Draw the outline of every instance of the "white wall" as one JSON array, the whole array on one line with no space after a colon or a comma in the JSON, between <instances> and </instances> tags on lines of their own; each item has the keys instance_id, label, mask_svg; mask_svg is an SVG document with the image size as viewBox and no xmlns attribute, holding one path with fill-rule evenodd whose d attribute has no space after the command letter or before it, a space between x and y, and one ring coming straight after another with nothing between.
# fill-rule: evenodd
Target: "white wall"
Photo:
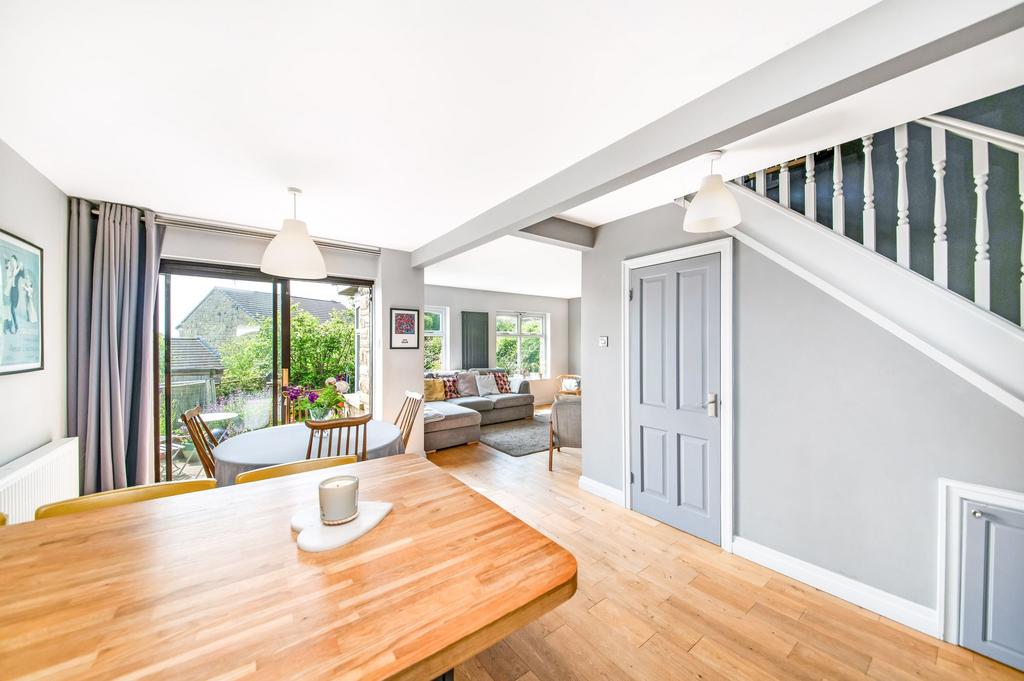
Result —
<instances>
[{"instance_id":1,"label":"white wall","mask_svg":"<svg viewBox=\"0 0 1024 681\"><path fill-rule=\"evenodd\" d=\"M40 446L66 435L66 326L68 199L60 190L0 140L0 228L39 246L43 251L43 294L44 370L0 377L0 466Z\"/></svg>"},{"instance_id":2,"label":"white wall","mask_svg":"<svg viewBox=\"0 0 1024 681\"><path fill-rule=\"evenodd\" d=\"M374 418L393 421L402 405L406 391L423 392L423 356L422 341L418 350L390 349L390 308L424 309L423 270L411 268L409 252L384 249L380 256L374 291ZM416 421L407 448L408 452L424 452L422 410Z\"/></svg>"},{"instance_id":3,"label":"white wall","mask_svg":"<svg viewBox=\"0 0 1024 681\"><path fill-rule=\"evenodd\" d=\"M489 313L489 366L496 366L496 351L495 314L499 312L525 312L544 313L548 315L548 376L542 380L531 380L531 390L538 405L552 402L555 390L554 376L569 372L569 313L568 300L563 298L524 295L492 291L428 285L424 287L424 304L428 306L448 307L450 324L449 339L449 370L468 368L461 366L461 315L462 311L485 312Z\"/></svg>"},{"instance_id":4,"label":"white wall","mask_svg":"<svg viewBox=\"0 0 1024 681\"><path fill-rule=\"evenodd\" d=\"M574 298L569 300L569 332L568 337L569 341L568 358L568 373L581 375L582 328L582 298Z\"/></svg>"}]
</instances>

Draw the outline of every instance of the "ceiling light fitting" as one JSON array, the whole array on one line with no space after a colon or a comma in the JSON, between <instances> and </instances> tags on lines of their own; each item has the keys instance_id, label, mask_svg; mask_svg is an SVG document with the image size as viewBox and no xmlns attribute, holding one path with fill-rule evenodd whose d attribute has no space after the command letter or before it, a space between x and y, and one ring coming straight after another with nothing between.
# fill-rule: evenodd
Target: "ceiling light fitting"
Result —
<instances>
[{"instance_id":1,"label":"ceiling light fitting","mask_svg":"<svg viewBox=\"0 0 1024 681\"><path fill-rule=\"evenodd\" d=\"M714 161L722 157L722 151L714 151L707 155L710 162L710 174L703 178L699 189L687 208L684 218L683 227L684 231L695 233L705 233L721 231L738 225L741 220L740 210L734 196L725 185L721 175L712 173Z\"/></svg>"},{"instance_id":2,"label":"ceiling light fitting","mask_svg":"<svg viewBox=\"0 0 1024 681\"><path fill-rule=\"evenodd\" d=\"M270 241L263 255L260 267L262 272L273 276L290 279L324 279L327 275L326 268L322 253L309 234L306 223L297 219L297 196L302 193L300 188L289 187L288 192L292 194L293 204L293 219L284 219L281 231Z\"/></svg>"}]
</instances>

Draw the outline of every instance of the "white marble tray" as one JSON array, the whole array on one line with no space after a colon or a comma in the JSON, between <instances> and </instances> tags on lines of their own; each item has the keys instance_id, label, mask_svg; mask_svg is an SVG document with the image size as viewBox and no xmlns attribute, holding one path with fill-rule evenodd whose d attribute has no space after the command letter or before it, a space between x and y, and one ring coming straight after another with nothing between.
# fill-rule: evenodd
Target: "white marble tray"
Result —
<instances>
[{"instance_id":1,"label":"white marble tray","mask_svg":"<svg viewBox=\"0 0 1024 681\"><path fill-rule=\"evenodd\" d=\"M358 516L353 520L345 524L332 526L323 525L320 520L319 506L315 505L296 513L291 519L291 528L298 533L297 543L300 549L309 552L320 552L340 547L352 542L370 531L386 517L393 507L390 502L360 501L358 505Z\"/></svg>"}]
</instances>

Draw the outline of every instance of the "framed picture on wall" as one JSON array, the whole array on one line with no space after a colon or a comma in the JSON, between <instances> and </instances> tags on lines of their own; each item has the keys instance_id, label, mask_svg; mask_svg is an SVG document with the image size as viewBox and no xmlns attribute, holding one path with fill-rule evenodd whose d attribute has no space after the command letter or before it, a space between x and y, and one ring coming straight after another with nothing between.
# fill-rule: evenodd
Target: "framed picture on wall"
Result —
<instances>
[{"instance_id":1,"label":"framed picture on wall","mask_svg":"<svg viewBox=\"0 0 1024 681\"><path fill-rule=\"evenodd\" d=\"M390 339L390 349L418 349L420 330L419 319L420 313L418 309L390 308Z\"/></svg>"},{"instance_id":2,"label":"framed picture on wall","mask_svg":"<svg viewBox=\"0 0 1024 681\"><path fill-rule=\"evenodd\" d=\"M0 229L0 313L0 375L39 370L43 369L43 321L42 296L43 252L41 248L14 235Z\"/></svg>"}]
</instances>

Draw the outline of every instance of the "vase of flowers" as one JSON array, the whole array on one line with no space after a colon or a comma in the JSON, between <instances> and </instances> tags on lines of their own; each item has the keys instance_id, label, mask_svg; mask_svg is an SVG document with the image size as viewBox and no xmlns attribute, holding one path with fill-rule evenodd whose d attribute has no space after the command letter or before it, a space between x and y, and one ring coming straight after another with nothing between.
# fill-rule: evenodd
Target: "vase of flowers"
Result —
<instances>
[{"instance_id":1,"label":"vase of flowers","mask_svg":"<svg viewBox=\"0 0 1024 681\"><path fill-rule=\"evenodd\" d=\"M301 414L306 414L308 419L316 421L330 420L344 404L344 397L336 389L309 390L299 386L289 386L284 389L285 394L295 407L297 412Z\"/></svg>"}]
</instances>

